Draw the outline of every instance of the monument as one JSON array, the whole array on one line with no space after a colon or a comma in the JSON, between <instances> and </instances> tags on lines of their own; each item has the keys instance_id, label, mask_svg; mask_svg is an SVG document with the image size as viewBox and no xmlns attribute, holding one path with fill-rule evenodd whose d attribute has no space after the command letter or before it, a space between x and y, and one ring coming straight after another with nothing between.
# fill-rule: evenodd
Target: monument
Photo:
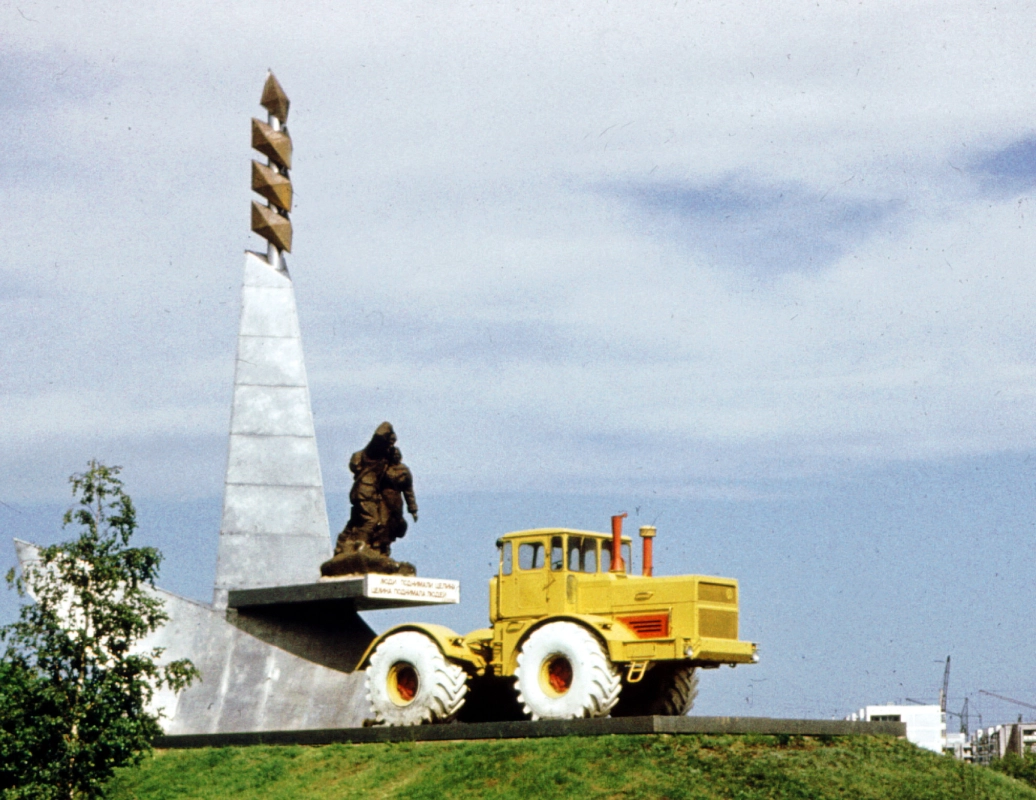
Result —
<instances>
[{"instance_id":1,"label":"monument","mask_svg":"<svg viewBox=\"0 0 1036 800\"><path fill-rule=\"evenodd\" d=\"M407 529L402 513L404 503L416 522L417 509L411 478L391 435L378 477L375 519L352 515L343 534L348 542L362 539L376 563L397 565L395 569L363 569L319 579L319 568L333 553L292 279L284 257L291 250L292 142L286 125L290 101L271 72L260 97L268 120L251 120L252 146L266 157L266 164L252 161L252 187L267 203L251 202L251 229L267 241L266 253L246 252L224 494L212 604L205 604L158 589L170 620L141 645L164 648L164 659L190 658L202 676L182 693L158 692L154 704L167 734L179 734L359 727L369 715L363 674L353 671L375 634L357 612L397 607L460 602L457 581L412 578L414 567L391 560L388 546ZM21 566L35 558L36 546L15 541Z\"/></svg>"},{"instance_id":2,"label":"monument","mask_svg":"<svg viewBox=\"0 0 1036 800\"><path fill-rule=\"evenodd\" d=\"M410 471L402 461L401 451L395 446L396 435L390 423L384 422L377 429L366 447L352 455L349 466L355 480L350 492L351 512L349 520L337 539L334 556L320 566L323 576L374 573L414 576L417 571L412 564L392 560L390 550L391 543L405 535L407 526L403 513L403 503L416 523L418 510Z\"/></svg>"}]
</instances>

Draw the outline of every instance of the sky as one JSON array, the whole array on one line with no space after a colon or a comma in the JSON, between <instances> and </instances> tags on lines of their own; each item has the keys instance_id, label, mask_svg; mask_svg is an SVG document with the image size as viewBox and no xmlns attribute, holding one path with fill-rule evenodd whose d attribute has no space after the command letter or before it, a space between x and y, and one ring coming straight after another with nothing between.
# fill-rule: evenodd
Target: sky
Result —
<instances>
[{"instance_id":1,"label":"sky","mask_svg":"<svg viewBox=\"0 0 1036 800\"><path fill-rule=\"evenodd\" d=\"M1036 379L1033 190L1036 185L1036 8L1013 2L561 3L16 3L0 5L0 107L5 129L0 322L0 560L14 565L10 536L56 542L70 476L93 458L118 465L142 514L141 538L166 552L163 586L208 600L214 571L244 250L264 246L249 230L249 126L269 67L292 99L294 279L332 529L345 524L349 456L385 418L394 424L421 503L421 519L394 551L425 574L462 579L462 605L427 613L463 630L482 626L495 537L508 530L554 525L606 530L611 513L659 525L659 572L724 574L742 582L742 636L760 643L761 664L702 676L701 713L834 717L871 703L937 697L946 655L953 655L949 709L968 703L987 725L1034 712L980 693L987 690L1036 704L1036 673L1032 664ZM7 592L0 617L11 619L18 601Z\"/></svg>"}]
</instances>

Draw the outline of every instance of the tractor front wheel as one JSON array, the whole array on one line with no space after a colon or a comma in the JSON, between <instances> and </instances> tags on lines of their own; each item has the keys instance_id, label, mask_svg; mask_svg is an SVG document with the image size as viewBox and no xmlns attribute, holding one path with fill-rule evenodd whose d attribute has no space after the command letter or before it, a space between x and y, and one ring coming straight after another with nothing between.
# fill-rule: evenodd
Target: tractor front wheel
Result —
<instances>
[{"instance_id":1,"label":"tractor front wheel","mask_svg":"<svg viewBox=\"0 0 1036 800\"><path fill-rule=\"evenodd\" d=\"M612 664L599 640L583 627L571 622L553 622L535 630L522 646L517 660L516 681L519 702L532 719L562 719L607 716L618 699L621 685L620 675Z\"/></svg>"},{"instance_id":2,"label":"tractor front wheel","mask_svg":"<svg viewBox=\"0 0 1036 800\"><path fill-rule=\"evenodd\" d=\"M394 726L403 726L452 721L465 702L467 676L463 669L447 660L436 643L424 634L414 631L404 631L390 636L380 643L372 655L366 673L367 695L376 723Z\"/></svg>"}]
</instances>

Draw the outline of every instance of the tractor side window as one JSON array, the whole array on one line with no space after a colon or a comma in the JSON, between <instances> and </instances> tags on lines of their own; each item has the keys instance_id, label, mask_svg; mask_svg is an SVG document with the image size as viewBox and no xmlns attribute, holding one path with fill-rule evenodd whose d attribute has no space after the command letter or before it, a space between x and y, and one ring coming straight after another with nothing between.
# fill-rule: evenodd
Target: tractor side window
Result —
<instances>
[{"instance_id":1,"label":"tractor side window","mask_svg":"<svg viewBox=\"0 0 1036 800\"><path fill-rule=\"evenodd\" d=\"M519 547L519 569L526 570L539 569L544 566L544 557L545 555L543 543L538 542L532 543L522 543Z\"/></svg>"},{"instance_id":2,"label":"tractor side window","mask_svg":"<svg viewBox=\"0 0 1036 800\"><path fill-rule=\"evenodd\" d=\"M583 540L581 552L582 571L589 573L596 573L597 569L597 541L591 538L587 538Z\"/></svg>"},{"instance_id":3,"label":"tractor side window","mask_svg":"<svg viewBox=\"0 0 1036 800\"><path fill-rule=\"evenodd\" d=\"M551 541L551 557L550 562L552 571L558 571L564 569L564 558L563 539L559 536L554 536Z\"/></svg>"},{"instance_id":4,"label":"tractor side window","mask_svg":"<svg viewBox=\"0 0 1036 800\"><path fill-rule=\"evenodd\" d=\"M580 537L569 536L568 541L568 570L575 572L581 571L581 545L584 540Z\"/></svg>"},{"instance_id":5,"label":"tractor side window","mask_svg":"<svg viewBox=\"0 0 1036 800\"><path fill-rule=\"evenodd\" d=\"M512 558L513 560L513 551L512 544L509 540L505 542L501 543L501 571L503 575L511 575L513 567Z\"/></svg>"},{"instance_id":6,"label":"tractor side window","mask_svg":"<svg viewBox=\"0 0 1036 800\"><path fill-rule=\"evenodd\" d=\"M597 543L595 539L588 537L577 537L569 536L568 541L568 570L574 572L597 573Z\"/></svg>"},{"instance_id":7,"label":"tractor side window","mask_svg":"<svg viewBox=\"0 0 1036 800\"><path fill-rule=\"evenodd\" d=\"M612 544L609 540L609 542L602 543L601 553L602 571L607 572L611 570L612 564ZM631 555L631 547L629 543L623 543L621 554L624 560L624 571L629 574L632 568Z\"/></svg>"}]
</instances>

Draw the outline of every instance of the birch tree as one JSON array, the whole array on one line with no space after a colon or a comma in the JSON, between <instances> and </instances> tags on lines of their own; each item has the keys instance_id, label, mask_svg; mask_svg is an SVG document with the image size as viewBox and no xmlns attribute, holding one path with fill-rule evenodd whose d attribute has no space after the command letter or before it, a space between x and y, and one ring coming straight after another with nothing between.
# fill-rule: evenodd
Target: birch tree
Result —
<instances>
[{"instance_id":1,"label":"birch tree","mask_svg":"<svg viewBox=\"0 0 1036 800\"><path fill-rule=\"evenodd\" d=\"M86 472L70 477L75 504L64 516L64 526L78 528L77 539L39 549L39 560L25 567L19 577L12 568L6 582L30 602L23 604L17 621L0 629L6 648L0 660L0 788L8 798L93 798L102 795L104 785L117 767L137 763L161 731L157 717L147 708L155 690L164 687L181 690L198 674L187 659L160 665L161 648L142 650L139 642L167 620L161 599L152 591L162 557L157 548L129 546L137 525L134 506L118 477L120 469L91 461Z\"/></svg>"}]
</instances>

